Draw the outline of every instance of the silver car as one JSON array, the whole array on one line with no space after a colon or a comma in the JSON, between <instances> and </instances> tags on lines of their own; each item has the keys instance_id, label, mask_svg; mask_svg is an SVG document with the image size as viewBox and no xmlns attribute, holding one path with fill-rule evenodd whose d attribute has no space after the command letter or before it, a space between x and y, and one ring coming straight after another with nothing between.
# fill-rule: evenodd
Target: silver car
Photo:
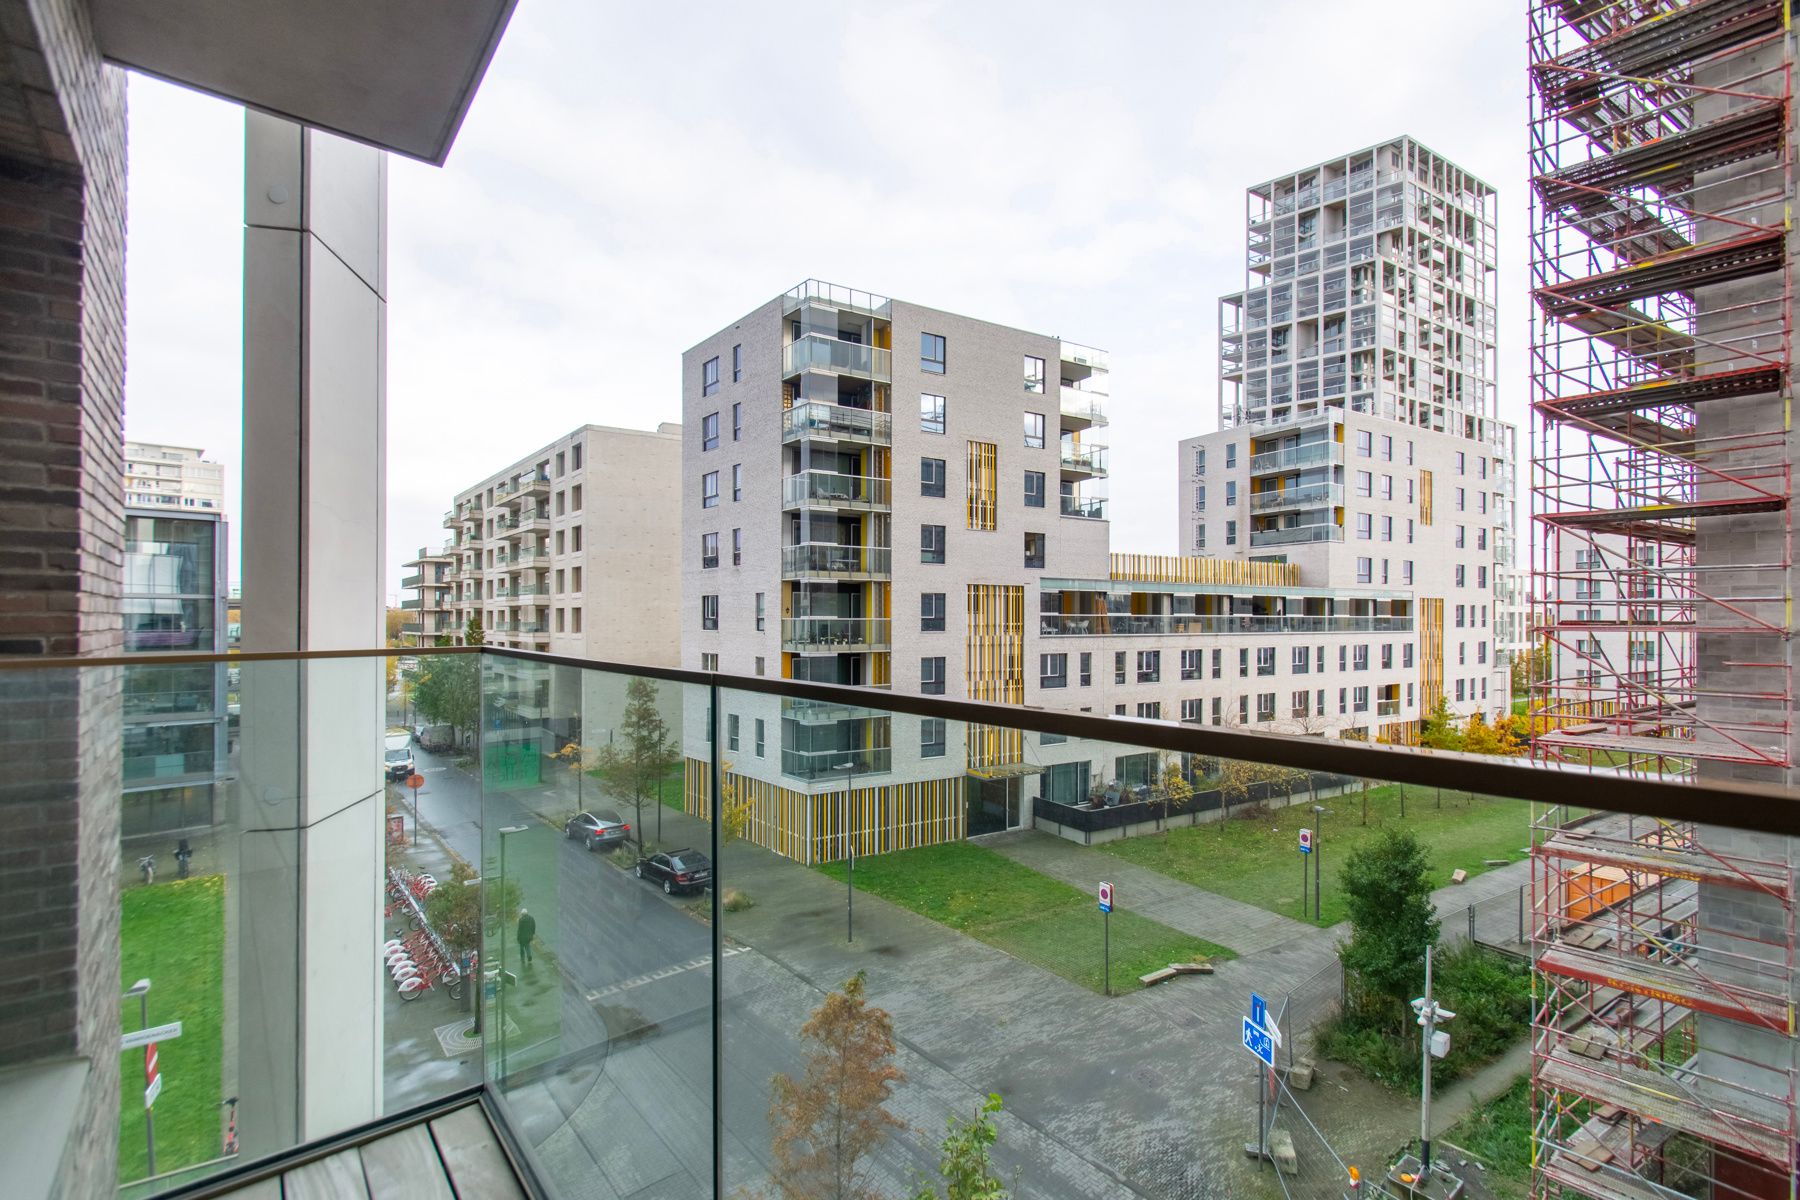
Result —
<instances>
[{"instance_id":1,"label":"silver car","mask_svg":"<svg viewBox=\"0 0 1800 1200\"><path fill-rule=\"evenodd\" d=\"M578 839L583 840L588 850L603 848L609 849L624 843L628 839L631 826L617 814L609 811L581 812L565 823L565 834L570 840Z\"/></svg>"}]
</instances>

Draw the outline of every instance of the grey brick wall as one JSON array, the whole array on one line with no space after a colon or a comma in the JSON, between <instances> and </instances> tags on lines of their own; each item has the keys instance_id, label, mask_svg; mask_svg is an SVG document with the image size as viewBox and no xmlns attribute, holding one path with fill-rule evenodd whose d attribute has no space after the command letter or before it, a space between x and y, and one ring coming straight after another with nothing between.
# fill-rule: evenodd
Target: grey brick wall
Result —
<instances>
[{"instance_id":1,"label":"grey brick wall","mask_svg":"<svg viewBox=\"0 0 1800 1200\"><path fill-rule=\"evenodd\" d=\"M105 655L121 649L120 581L123 557L122 475L124 347L125 95L123 73L102 64L82 0L0 0L0 654ZM16 752L0 785L0 821L8 833L0 872L0 1066L77 1054L90 1060L88 1086L58 1173L62 1195L108 1195L114 1186L118 1112L119 948L117 854L120 781L120 718L116 670L15 674L0 680L0 719Z\"/></svg>"}]
</instances>

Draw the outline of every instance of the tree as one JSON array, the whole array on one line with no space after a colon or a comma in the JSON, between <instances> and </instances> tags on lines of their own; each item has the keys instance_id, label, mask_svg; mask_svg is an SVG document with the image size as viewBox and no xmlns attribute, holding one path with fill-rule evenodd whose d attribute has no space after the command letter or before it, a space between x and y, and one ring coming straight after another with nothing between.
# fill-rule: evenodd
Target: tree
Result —
<instances>
[{"instance_id":1,"label":"tree","mask_svg":"<svg viewBox=\"0 0 1800 1200\"><path fill-rule=\"evenodd\" d=\"M1439 694L1436 706L1425 718L1420 740L1421 745L1429 748L1445 750L1463 750L1464 735L1458 719L1451 713L1446 699Z\"/></svg>"},{"instance_id":2,"label":"tree","mask_svg":"<svg viewBox=\"0 0 1800 1200\"><path fill-rule=\"evenodd\" d=\"M1430 863L1412 831L1390 826L1350 855L1338 877L1353 928L1351 939L1340 948L1340 959L1360 1001L1399 1025L1408 1017L1408 1000L1422 989L1425 948L1437 942L1440 924L1431 900Z\"/></svg>"},{"instance_id":3,"label":"tree","mask_svg":"<svg viewBox=\"0 0 1800 1200\"><path fill-rule=\"evenodd\" d=\"M1001 1096L991 1093L966 1123L953 1114L946 1121L948 1133L943 1143L939 1171L946 1185L942 1200L1006 1200L1007 1192L1004 1181L994 1172L990 1152L997 1140L998 1131L993 1118L1002 1108ZM939 1194L929 1182L922 1182L913 1200L938 1200Z\"/></svg>"},{"instance_id":4,"label":"tree","mask_svg":"<svg viewBox=\"0 0 1800 1200\"><path fill-rule=\"evenodd\" d=\"M1471 715L1464 734L1461 749L1469 753L1503 756L1517 756L1524 752L1523 732L1510 715L1500 717L1490 726L1479 712Z\"/></svg>"},{"instance_id":5,"label":"tree","mask_svg":"<svg viewBox=\"0 0 1800 1200\"><path fill-rule=\"evenodd\" d=\"M482 646L486 643L480 612L472 612L465 625L463 637L463 644L467 646Z\"/></svg>"},{"instance_id":6,"label":"tree","mask_svg":"<svg viewBox=\"0 0 1800 1200\"><path fill-rule=\"evenodd\" d=\"M413 701L416 709L430 724L445 724L451 727L454 741L459 732L471 730L479 724L481 708L480 656L465 654L430 655L421 660L420 674L414 686Z\"/></svg>"},{"instance_id":7,"label":"tree","mask_svg":"<svg viewBox=\"0 0 1800 1200\"><path fill-rule=\"evenodd\" d=\"M627 687L627 703L619 728L622 744L610 743L600 749L596 767L610 792L635 806L640 856L643 852L642 806L645 799L654 795L662 778L677 761L677 746L657 706L657 690L648 678L637 677Z\"/></svg>"},{"instance_id":8,"label":"tree","mask_svg":"<svg viewBox=\"0 0 1800 1200\"><path fill-rule=\"evenodd\" d=\"M390 607L385 610L385 620L386 646L397 646L402 644L402 633L406 614L404 609Z\"/></svg>"},{"instance_id":9,"label":"tree","mask_svg":"<svg viewBox=\"0 0 1800 1200\"><path fill-rule=\"evenodd\" d=\"M484 914L497 923L497 936L507 936L519 912L521 901L520 889L514 881L479 883L473 868L459 860L452 862L449 880L440 882L424 899L423 906L427 925L445 945L460 967L481 950ZM481 1006L476 1003L476 1024L479 1031ZM476 980L466 981L474 984L481 975L477 969Z\"/></svg>"},{"instance_id":10,"label":"tree","mask_svg":"<svg viewBox=\"0 0 1800 1200\"><path fill-rule=\"evenodd\" d=\"M574 742L565 744L551 756L566 763L573 774L577 784L577 794L576 809L583 812L583 780L586 775L595 769L598 761L595 752Z\"/></svg>"},{"instance_id":11,"label":"tree","mask_svg":"<svg viewBox=\"0 0 1800 1200\"><path fill-rule=\"evenodd\" d=\"M742 836L747 827L755 799L732 773L733 763L729 760L721 760L719 765L721 798L719 818L720 822L720 838L722 845Z\"/></svg>"},{"instance_id":12,"label":"tree","mask_svg":"<svg viewBox=\"0 0 1800 1200\"><path fill-rule=\"evenodd\" d=\"M906 1078L892 1060L895 1048L890 1014L867 1003L865 974L860 971L837 991L829 993L802 1028L801 1039L809 1047L805 1072L799 1081L781 1073L773 1077L769 1117L772 1128L773 1183L781 1200L873 1200L878 1194L859 1163L892 1132L906 1127L885 1108L895 1086Z\"/></svg>"},{"instance_id":13,"label":"tree","mask_svg":"<svg viewBox=\"0 0 1800 1200\"><path fill-rule=\"evenodd\" d=\"M1185 763L1186 755L1167 753L1162 756L1160 776L1160 788L1163 799L1163 814L1161 819L1165 819L1170 810L1182 811L1193 797L1195 790L1188 778Z\"/></svg>"}]
</instances>

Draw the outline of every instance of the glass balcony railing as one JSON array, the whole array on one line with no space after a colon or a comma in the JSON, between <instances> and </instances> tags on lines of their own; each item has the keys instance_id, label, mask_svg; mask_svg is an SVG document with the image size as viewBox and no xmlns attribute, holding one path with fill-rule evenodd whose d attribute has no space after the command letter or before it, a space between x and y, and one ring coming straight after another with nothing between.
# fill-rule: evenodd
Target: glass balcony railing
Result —
<instances>
[{"instance_id":1,"label":"glass balcony railing","mask_svg":"<svg viewBox=\"0 0 1800 1200\"><path fill-rule=\"evenodd\" d=\"M782 575L789 577L823 576L846 577L885 575L891 573L891 549L886 547L847 546L834 543L806 543L782 548Z\"/></svg>"},{"instance_id":2,"label":"glass balcony railing","mask_svg":"<svg viewBox=\"0 0 1800 1200\"><path fill-rule=\"evenodd\" d=\"M1415 627L1412 616L1332 616L1225 614L1039 614L1040 633L1050 636L1176 635L1384 633L1411 633Z\"/></svg>"},{"instance_id":3,"label":"glass balcony railing","mask_svg":"<svg viewBox=\"0 0 1800 1200\"><path fill-rule=\"evenodd\" d=\"M1060 413L1064 425L1070 427L1104 426L1109 423L1105 395L1064 385L1061 389L1060 402Z\"/></svg>"},{"instance_id":4,"label":"glass balcony railing","mask_svg":"<svg viewBox=\"0 0 1800 1200\"><path fill-rule=\"evenodd\" d=\"M783 479L783 503L786 508L809 507L847 508L867 510L886 508L890 502L890 481L883 478L813 470L789 476Z\"/></svg>"},{"instance_id":5,"label":"glass balcony railing","mask_svg":"<svg viewBox=\"0 0 1800 1200\"><path fill-rule=\"evenodd\" d=\"M1540 1098L1596 1093L1665 1130L1738 1130L1733 1166L1767 1195L1790 1182L1787 1071L1744 1053L1739 1027L1783 1043L1796 977L1784 925L1726 926L1752 904L1786 914L1800 855L1794 790L1622 771L1604 747L1590 767L1369 744L1417 709L1376 698L1372 714L1252 699L1247 727L1105 717L887 691L651 668L620 672L523 651L411 649L337 658L217 660L241 717L224 760L171 787L139 787L138 726L106 718L123 703L121 665L107 660L12 661L0 669L0 733L22 794L122 812L106 855L80 854L81 894L118 910L15 913L25 932L74 941L103 966L101 987L138 980L120 1011L125 1088L100 1111L118 1160L90 1194L150 1200L241 1169L296 1194L345 1195L324 1164L348 1145L354 1190L408 1195L377 1180L412 1161L464 1170L456 1195L506 1195L474 1161L527 1175L530 1195L773 1196L812 1177L778 1146L821 1143L843 1034L856 1034L867 1106L896 1116L849 1159L873 1196L911 1196L938 1170L946 1118L966 1121L997 1093L991 1165L1015 1197L1133 1196L1186 1200L1201 1161L1221 1195L1282 1195L1243 1144L1295 1149L1289 1195L1345 1195L1342 1086L1359 1094L1354 1144L1371 1148L1363 1190L1387 1198L1411 1194L1382 1156L1418 1133L1417 1099L1334 1059L1328 1089L1283 1089L1273 1118L1256 1129L1241 1027L1250 989L1266 998L1272 1062L1284 1072L1318 1059L1329 1028L1380 1044L1368 1072L1419 1066L1420 1037L1407 1022L1343 1006L1366 985L1339 956L1357 870L1402 830L1432 922L1438 999L1458 1014L1438 1083L1535 1052ZM1518 1162L1588 1154L1590 1113L1536 1109L1544 1120L1478 1120ZM1592 979L1658 1007L1659 1042L1596 1046ZM435 1109L403 1139L351 1132L477 1093L507 1152ZM400 737L420 788L384 781L388 739ZM46 1120L70 1140L42 1149L57 1159L92 1149L93 1128ZM138 1077L153 1039L161 1075L150 1129ZM406 693L385 686L387 656L417 657ZM77 998L45 991L38 1013L73 1018ZM1576 1181L1586 1191L1628 1176L1605 1161ZM1070 1071L1080 1072L1091 1107L1069 1122ZM1110 918L1092 900L1099 879L1122 880ZM1297 845L1310 848L1307 887L1290 887ZM1192 691L1163 660L1168 706ZM45 1071L68 1059L61 1050L18 1058ZM97 857L119 876L88 888ZM1193 1036L1170 1037L1175 1010ZM1660 755L1679 770L1679 738Z\"/></svg>"},{"instance_id":6,"label":"glass balcony railing","mask_svg":"<svg viewBox=\"0 0 1800 1200\"><path fill-rule=\"evenodd\" d=\"M1105 519L1106 497L1086 497L1064 496L1060 498L1060 512L1064 516L1098 520Z\"/></svg>"},{"instance_id":7,"label":"glass balcony railing","mask_svg":"<svg viewBox=\"0 0 1800 1200\"><path fill-rule=\"evenodd\" d=\"M1106 446L1088 444L1072 445L1066 442L1061 447L1060 459L1063 473L1067 475L1077 475L1093 477L1104 477L1107 473Z\"/></svg>"},{"instance_id":8,"label":"glass balcony railing","mask_svg":"<svg viewBox=\"0 0 1800 1200\"><path fill-rule=\"evenodd\" d=\"M1322 441L1303 446L1270 451L1254 455L1249 459L1249 470L1252 475L1328 463L1341 463L1343 459L1342 444L1330 441Z\"/></svg>"},{"instance_id":9,"label":"glass balcony railing","mask_svg":"<svg viewBox=\"0 0 1800 1200\"><path fill-rule=\"evenodd\" d=\"M1062 362L1086 367L1098 372L1109 371L1109 355L1105 350L1065 341L1061 343L1060 357Z\"/></svg>"},{"instance_id":10,"label":"glass balcony railing","mask_svg":"<svg viewBox=\"0 0 1800 1200\"><path fill-rule=\"evenodd\" d=\"M419 574L411 574L403 577L400 583L401 590L410 590L417 589L423 581L423 576Z\"/></svg>"},{"instance_id":11,"label":"glass balcony railing","mask_svg":"<svg viewBox=\"0 0 1800 1200\"><path fill-rule=\"evenodd\" d=\"M842 340L815 333L805 334L786 345L783 351L783 375L788 376L811 370L822 371L885 382L892 378L892 354L886 349Z\"/></svg>"},{"instance_id":12,"label":"glass balcony railing","mask_svg":"<svg viewBox=\"0 0 1800 1200\"><path fill-rule=\"evenodd\" d=\"M1250 511L1254 513L1318 507L1338 507L1343 505L1343 494L1341 484L1314 484L1250 493Z\"/></svg>"},{"instance_id":13,"label":"glass balcony railing","mask_svg":"<svg viewBox=\"0 0 1800 1200\"><path fill-rule=\"evenodd\" d=\"M816 401L798 403L783 412L783 443L809 438L828 440L865 442L884 445L891 441L891 419L888 414Z\"/></svg>"},{"instance_id":14,"label":"glass balcony railing","mask_svg":"<svg viewBox=\"0 0 1800 1200\"><path fill-rule=\"evenodd\" d=\"M1342 527L1332 523L1321 523L1274 529L1251 529L1250 534L1251 546L1268 546L1302 544L1325 542L1340 542L1344 540L1344 532Z\"/></svg>"},{"instance_id":15,"label":"glass balcony railing","mask_svg":"<svg viewBox=\"0 0 1800 1200\"><path fill-rule=\"evenodd\" d=\"M851 618L824 616L806 616L782 619L782 637L784 648L801 653L839 652L887 649L890 643L890 620L885 618Z\"/></svg>"},{"instance_id":16,"label":"glass balcony railing","mask_svg":"<svg viewBox=\"0 0 1800 1200\"><path fill-rule=\"evenodd\" d=\"M784 294L783 315L790 314L810 302L819 302L833 308L852 310L882 320L890 320L892 303L889 298L851 288L809 279Z\"/></svg>"}]
</instances>

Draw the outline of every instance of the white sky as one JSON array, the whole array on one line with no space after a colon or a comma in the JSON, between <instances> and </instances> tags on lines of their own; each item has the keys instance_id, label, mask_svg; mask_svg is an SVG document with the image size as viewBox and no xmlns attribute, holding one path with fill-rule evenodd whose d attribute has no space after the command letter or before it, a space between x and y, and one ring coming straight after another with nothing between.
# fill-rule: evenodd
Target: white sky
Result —
<instances>
[{"instance_id":1,"label":"white sky","mask_svg":"<svg viewBox=\"0 0 1800 1200\"><path fill-rule=\"evenodd\" d=\"M647 428L679 417L680 350L802 279L814 277L1106 348L1112 353L1111 511L1114 549L1174 552L1177 533L1175 440L1216 427L1216 296L1242 287L1245 185L1407 132L1501 189L1501 414L1524 423L1526 284L1524 17L1517 0L1361 0L1355 3L1017 3L604 5L585 0L522 0L445 169L392 160L390 197L388 587L419 545L438 546L451 493L585 421ZM198 445L227 466L228 514L240 513L242 112L232 106L136 76L130 86L127 431L135 439Z\"/></svg>"}]
</instances>

